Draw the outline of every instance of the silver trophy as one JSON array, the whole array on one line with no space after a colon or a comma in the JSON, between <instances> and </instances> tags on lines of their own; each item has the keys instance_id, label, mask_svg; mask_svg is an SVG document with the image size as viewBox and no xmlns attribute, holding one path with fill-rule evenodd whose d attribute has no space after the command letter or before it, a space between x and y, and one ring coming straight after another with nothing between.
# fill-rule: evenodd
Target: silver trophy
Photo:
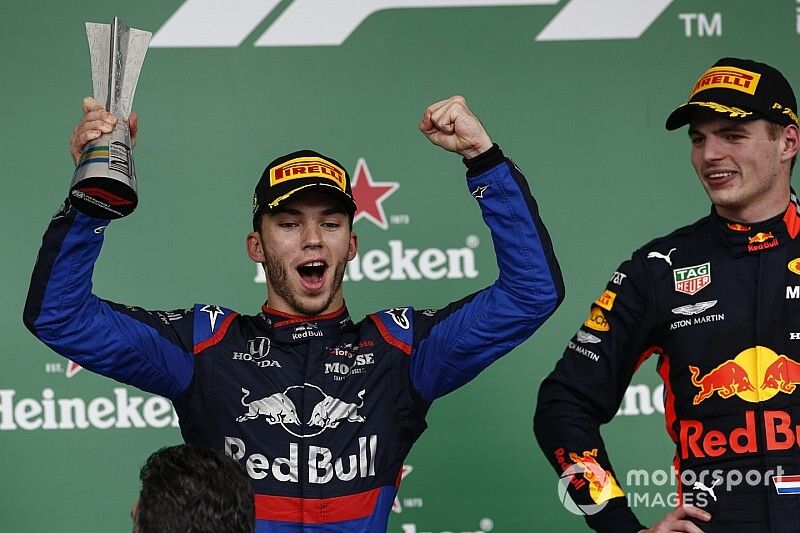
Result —
<instances>
[{"instance_id":1,"label":"silver trophy","mask_svg":"<svg viewBox=\"0 0 800 533\"><path fill-rule=\"evenodd\" d=\"M128 119L131 112L134 94L144 59L151 37L151 32L130 28L116 17L113 24L86 23L86 30L89 44L94 98L119 119L113 131L87 143L77 164L69 192L72 205L84 214L97 218L114 219L126 216L134 210L138 202L136 179L133 160L131 156L131 143Z\"/></svg>"}]
</instances>

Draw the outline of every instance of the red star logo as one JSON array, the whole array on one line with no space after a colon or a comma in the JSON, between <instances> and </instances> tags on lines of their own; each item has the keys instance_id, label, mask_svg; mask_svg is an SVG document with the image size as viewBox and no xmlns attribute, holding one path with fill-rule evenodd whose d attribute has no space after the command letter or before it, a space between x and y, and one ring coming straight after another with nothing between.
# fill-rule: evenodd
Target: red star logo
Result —
<instances>
[{"instance_id":1,"label":"red star logo","mask_svg":"<svg viewBox=\"0 0 800 533\"><path fill-rule=\"evenodd\" d=\"M68 366L66 372L66 377L69 378L73 377L82 367L76 363L72 361L69 361Z\"/></svg>"},{"instance_id":2,"label":"red star logo","mask_svg":"<svg viewBox=\"0 0 800 533\"><path fill-rule=\"evenodd\" d=\"M405 477L413 471L413 467L410 465L403 464L401 472L401 476L400 480L404 479ZM392 511L398 513L402 512L402 507L400 503L399 498L396 496L393 503Z\"/></svg>"},{"instance_id":3,"label":"red star logo","mask_svg":"<svg viewBox=\"0 0 800 533\"><path fill-rule=\"evenodd\" d=\"M374 182L364 158L359 158L351 185L354 198L358 207L354 217L354 223L362 218L366 218L382 229L388 229L388 222L382 204L400 185L396 182Z\"/></svg>"}]
</instances>

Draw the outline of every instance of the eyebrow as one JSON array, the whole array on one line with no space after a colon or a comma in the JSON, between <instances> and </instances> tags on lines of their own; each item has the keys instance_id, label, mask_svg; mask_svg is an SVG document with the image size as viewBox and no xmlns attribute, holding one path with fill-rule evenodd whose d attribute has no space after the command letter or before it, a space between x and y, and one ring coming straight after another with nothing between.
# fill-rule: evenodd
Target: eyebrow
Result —
<instances>
[{"instance_id":1,"label":"eyebrow","mask_svg":"<svg viewBox=\"0 0 800 533\"><path fill-rule=\"evenodd\" d=\"M290 207L278 207L270 213L273 215L277 215L283 213L291 215L298 216L303 215L303 212L298 209ZM347 214L343 207L338 206L334 206L323 210L321 213L324 216L335 214Z\"/></svg>"},{"instance_id":2,"label":"eyebrow","mask_svg":"<svg viewBox=\"0 0 800 533\"><path fill-rule=\"evenodd\" d=\"M732 124L716 129L711 132L716 134L733 132L734 133L739 133L749 131L742 125L736 124ZM688 136L697 135L703 136L704 134L700 133L696 128L690 126L688 132Z\"/></svg>"}]
</instances>

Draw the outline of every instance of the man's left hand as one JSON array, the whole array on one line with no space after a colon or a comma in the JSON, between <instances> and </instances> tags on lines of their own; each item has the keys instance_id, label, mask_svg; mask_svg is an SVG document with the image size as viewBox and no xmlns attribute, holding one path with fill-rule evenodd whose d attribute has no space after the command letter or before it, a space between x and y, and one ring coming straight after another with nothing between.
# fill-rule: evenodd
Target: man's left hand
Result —
<instances>
[{"instance_id":1,"label":"man's left hand","mask_svg":"<svg viewBox=\"0 0 800 533\"><path fill-rule=\"evenodd\" d=\"M458 153L463 157L468 159L477 156L492 147L492 142L478 118L470 111L463 97L457 95L448 99L433 104L426 109L419 125L420 130L432 143L449 151Z\"/></svg>"}]
</instances>

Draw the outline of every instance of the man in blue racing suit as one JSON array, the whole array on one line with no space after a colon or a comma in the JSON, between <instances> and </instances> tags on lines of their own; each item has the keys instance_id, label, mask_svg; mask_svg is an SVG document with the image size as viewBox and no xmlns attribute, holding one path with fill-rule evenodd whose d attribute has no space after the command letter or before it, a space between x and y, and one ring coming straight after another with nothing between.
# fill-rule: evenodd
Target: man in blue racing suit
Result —
<instances>
[{"instance_id":1,"label":"man in blue racing suit","mask_svg":"<svg viewBox=\"0 0 800 533\"><path fill-rule=\"evenodd\" d=\"M249 316L216 305L198 304L189 309L165 312L126 306L98 298L91 291L92 272L109 222L78 213L68 199L48 226L33 274L24 315L26 326L52 349L92 371L170 399L176 408L184 441L223 450L244 466L254 485L257 531L385 531L406 455L426 427L425 414L434 400L470 381L487 366L529 337L552 314L564 296L561 275L549 238L523 175L491 140L462 97L456 96L429 106L420 123L420 130L436 145L461 155L467 167L468 185L491 231L500 273L493 285L437 310L397 307L373 313L358 323L351 320L344 303L342 283L345 266L357 253L357 237L351 230L355 207L348 174L337 161L306 149L270 162L257 185L254 200L254 231L247 236L247 254L266 269L268 300L257 315ZM86 142L109 130L118 120L92 99L84 100L84 116L70 139L76 161ZM136 134L135 115L129 127Z\"/></svg>"}]
</instances>

